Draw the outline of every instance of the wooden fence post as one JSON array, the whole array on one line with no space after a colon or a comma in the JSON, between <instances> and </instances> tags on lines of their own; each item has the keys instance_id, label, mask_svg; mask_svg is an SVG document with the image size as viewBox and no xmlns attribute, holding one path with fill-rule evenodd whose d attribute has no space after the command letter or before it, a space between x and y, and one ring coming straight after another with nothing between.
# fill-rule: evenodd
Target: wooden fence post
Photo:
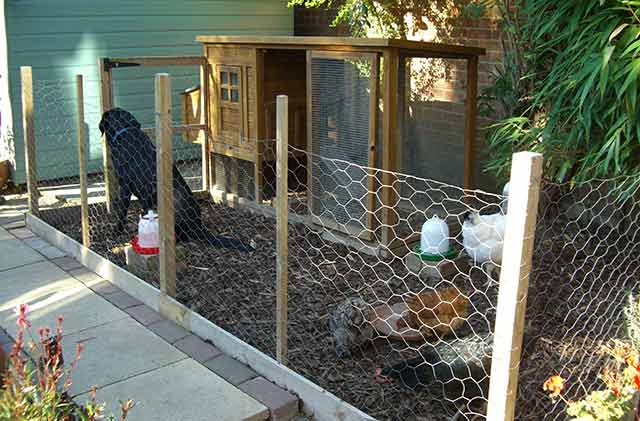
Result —
<instances>
[{"instance_id":1,"label":"wooden fence post","mask_svg":"<svg viewBox=\"0 0 640 421\"><path fill-rule=\"evenodd\" d=\"M211 190L210 166L210 145L209 132L210 128L209 121L209 82L210 78L209 67L209 63L205 62L201 67L201 87L200 91L201 123L205 125L205 129L203 130L202 143L202 190L208 192Z\"/></svg>"},{"instance_id":2,"label":"wooden fence post","mask_svg":"<svg viewBox=\"0 0 640 421\"><path fill-rule=\"evenodd\" d=\"M103 169L105 188L107 212L112 212L111 205L117 194L118 187L112 160L110 147L105 136L102 136L103 158ZM101 102L101 112L103 113L113 108L112 73L107 64L107 59L102 58L98 60L99 67Z\"/></svg>"},{"instance_id":3,"label":"wooden fence post","mask_svg":"<svg viewBox=\"0 0 640 421\"><path fill-rule=\"evenodd\" d=\"M83 76L79 73L76 77L77 103L77 125L78 147L79 174L80 182L81 214L82 238L83 246L90 247L88 210L87 173L87 159L85 143L85 129L83 83Z\"/></svg>"},{"instance_id":4,"label":"wooden fence post","mask_svg":"<svg viewBox=\"0 0 640 421\"><path fill-rule=\"evenodd\" d=\"M176 250L175 231L174 198L172 163L171 100L171 85L169 75L164 73L155 74L155 98L156 132L157 170L157 185L160 246L159 267L161 291L171 297L176 297L176 260L175 256Z\"/></svg>"},{"instance_id":5,"label":"wooden fence post","mask_svg":"<svg viewBox=\"0 0 640 421\"><path fill-rule=\"evenodd\" d=\"M504 242L494 338L487 419L489 421L513 421L515 412L520 358L523 339L524 321L538 207L543 158L540 153L522 152L513 155L510 180L509 205Z\"/></svg>"},{"instance_id":6,"label":"wooden fence post","mask_svg":"<svg viewBox=\"0 0 640 421\"><path fill-rule=\"evenodd\" d=\"M28 196L28 204L29 212L34 215L38 215L39 212L38 201L37 170L36 163L36 150L34 120L34 108L33 87L32 68L29 66L21 66L22 104L23 129L24 135L25 159L25 167L27 180Z\"/></svg>"},{"instance_id":7,"label":"wooden fence post","mask_svg":"<svg viewBox=\"0 0 640 421\"><path fill-rule=\"evenodd\" d=\"M276 320L277 348L276 353L278 362L287 365L288 343L288 335L287 331L288 325L288 97L280 94L277 98L276 169L276 207L277 215L276 222L277 238L277 297Z\"/></svg>"}]
</instances>

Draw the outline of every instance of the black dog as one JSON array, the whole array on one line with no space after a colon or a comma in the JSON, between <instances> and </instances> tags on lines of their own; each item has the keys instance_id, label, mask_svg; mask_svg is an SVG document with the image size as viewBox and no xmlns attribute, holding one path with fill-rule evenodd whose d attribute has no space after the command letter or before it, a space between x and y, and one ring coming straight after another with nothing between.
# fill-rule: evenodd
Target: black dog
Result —
<instances>
[{"instance_id":1,"label":"black dog","mask_svg":"<svg viewBox=\"0 0 640 421\"><path fill-rule=\"evenodd\" d=\"M104 113L99 126L101 133L105 136L110 147L112 160L118 183L118 196L112 204L119 230L124 230L132 193L139 199L145 212L150 209L157 209L157 167L155 146L141 128L140 124L131 113L123 109L115 108ZM214 236L202 224L200 208L185 180L173 165L173 179L175 214L175 232L177 241L199 241L213 246L237 249L244 251L253 251L252 247L232 238Z\"/></svg>"}]
</instances>

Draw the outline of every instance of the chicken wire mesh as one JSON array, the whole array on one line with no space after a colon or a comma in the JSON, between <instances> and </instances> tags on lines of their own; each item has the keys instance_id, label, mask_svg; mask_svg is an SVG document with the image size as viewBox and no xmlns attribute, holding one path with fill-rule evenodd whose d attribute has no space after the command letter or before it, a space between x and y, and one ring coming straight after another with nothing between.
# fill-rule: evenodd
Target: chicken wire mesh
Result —
<instances>
[{"instance_id":1,"label":"chicken wire mesh","mask_svg":"<svg viewBox=\"0 0 640 421\"><path fill-rule=\"evenodd\" d=\"M289 367L378 419L484 419L498 288L498 258L481 258L501 242L506 197L398 173L389 173L345 159L289 148L289 262ZM626 340L622 310L637 282L637 191L620 200L615 188L621 180L606 180L574 185L545 183L542 190L520 371L518 413L519 419L566 419L563 406L546 398L541 387L547 376L558 373L567 379L566 398L577 399L601 385L598 375L609 358L600 348L614 339ZM182 188L174 188L176 213L182 200L190 207L177 221L176 267L178 300L268 355L276 356L276 225L274 209L268 205L275 195L276 166L274 159L263 163L264 206L254 203L255 171L252 163L235 159L214 159L217 187L209 194L200 193L202 165L198 145L185 145L181 133L172 135L174 178L184 180ZM75 111L73 84L55 81L34 81L38 181L43 220L75 239L81 241ZM98 107L94 98L85 99L89 178L89 213L92 249L159 288L157 268L128 266L125 252L137 230L140 215L157 204L134 196L124 222L107 209L102 165ZM437 215L448 226L446 258L436 265L416 249L425 220ZM151 131L148 146L126 154L125 165L134 168L142 161L155 163L154 136ZM156 196L155 169L132 171L150 189L138 195ZM267 156L275 157L275 140L263 140ZM119 140L134 143L141 133L133 129ZM332 199L332 206L316 207L313 201ZM385 230L394 241L384 244ZM392 203L384 199L391 190Z\"/></svg>"},{"instance_id":2,"label":"chicken wire mesh","mask_svg":"<svg viewBox=\"0 0 640 421\"><path fill-rule=\"evenodd\" d=\"M566 380L564 399L576 401L593 391L606 388L601 375L613 362L612 356L602 347L614 347L616 340L629 344L636 339L626 332L625 308L629 305L629 293L638 294L638 238L640 227L638 216L638 190L628 191L629 179L623 177L606 180L593 180L575 185L545 182L541 192L532 271L530 279L523 353L521 361L517 410L519 419L544 419L561 420L567 418L565 404L561 401L554 402L545 395L541 386L547 377L558 374Z\"/></svg>"}]
</instances>

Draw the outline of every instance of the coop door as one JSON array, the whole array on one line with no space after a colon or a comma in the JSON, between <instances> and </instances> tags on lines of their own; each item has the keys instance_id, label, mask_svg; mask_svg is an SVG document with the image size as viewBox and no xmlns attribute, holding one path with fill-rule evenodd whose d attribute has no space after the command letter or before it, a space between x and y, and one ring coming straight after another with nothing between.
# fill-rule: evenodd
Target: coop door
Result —
<instances>
[{"instance_id":1,"label":"coop door","mask_svg":"<svg viewBox=\"0 0 640 421\"><path fill-rule=\"evenodd\" d=\"M374 177L368 168L373 166L376 130L378 79L378 57L374 54L359 54L313 51L308 54L310 108L308 124L311 128L308 148L311 152L310 178L310 212L315 223L366 239L371 239L375 200Z\"/></svg>"}]
</instances>

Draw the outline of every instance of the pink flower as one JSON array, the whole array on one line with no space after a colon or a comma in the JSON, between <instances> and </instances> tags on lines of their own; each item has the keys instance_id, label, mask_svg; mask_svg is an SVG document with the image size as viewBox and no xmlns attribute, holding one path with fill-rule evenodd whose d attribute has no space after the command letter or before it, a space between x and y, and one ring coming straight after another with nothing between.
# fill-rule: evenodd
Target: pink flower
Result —
<instances>
[{"instance_id":1,"label":"pink flower","mask_svg":"<svg viewBox=\"0 0 640 421\"><path fill-rule=\"evenodd\" d=\"M29 305L25 303L26 304L22 304L13 311L18 315L17 323L18 325L19 326L23 328L27 328L31 327L31 323L27 320L27 315L29 312Z\"/></svg>"}]
</instances>

